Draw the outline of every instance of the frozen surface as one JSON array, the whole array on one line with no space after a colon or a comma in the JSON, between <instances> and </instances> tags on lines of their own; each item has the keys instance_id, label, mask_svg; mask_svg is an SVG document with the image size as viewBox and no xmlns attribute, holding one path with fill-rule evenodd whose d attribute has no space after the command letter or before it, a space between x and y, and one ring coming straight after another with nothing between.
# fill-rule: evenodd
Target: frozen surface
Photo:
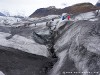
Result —
<instances>
[{"instance_id":1,"label":"frozen surface","mask_svg":"<svg viewBox=\"0 0 100 75\"><path fill-rule=\"evenodd\" d=\"M10 25L17 22L21 20L20 18L8 17L6 17L0 16L0 23L4 23L6 25Z\"/></svg>"},{"instance_id":2,"label":"frozen surface","mask_svg":"<svg viewBox=\"0 0 100 75\"><path fill-rule=\"evenodd\" d=\"M86 13L82 13L75 17L75 20L87 20L95 17L95 14L92 12L88 12Z\"/></svg>"},{"instance_id":3,"label":"frozen surface","mask_svg":"<svg viewBox=\"0 0 100 75\"><path fill-rule=\"evenodd\" d=\"M100 21L99 23L100 18L99 17L95 17L95 14L92 12L88 12L86 13L82 13L78 15L75 16L68 21L67 19L63 20L60 20L62 19L58 17L53 15L53 16L50 15L46 17L38 18L31 19L31 18L24 19L19 22L15 22L13 25L12 22L6 26L2 21L0 21L1 29L2 27L0 34L0 44L1 46L12 47L26 52L44 56L48 56L48 51L46 45L43 45L43 42L46 42L49 37L46 35L49 35L49 31L47 25L46 27L46 22L51 21L52 18L57 18L53 21L52 22L52 26L56 26L55 30L57 33L56 32L54 36L55 36L54 46L56 53L59 59L52 69L50 73L52 75L62 75L63 70L64 71L69 72L73 71L78 72L99 72L100 68L100 30ZM36 39L33 39L32 37L34 37L38 39L39 43L41 40L42 44L36 43ZM6 37L10 36L11 35L13 36L9 39L6 39ZM39 35L38 36L37 38L36 35L35 33L33 35L33 31L35 32ZM81 74L84 75L94 75L93 73L89 74ZM32 38L29 38L27 37L31 37ZM36 22L36 27L35 25ZM12 28L11 30L9 29ZM14 28L15 26L15 30ZM8 28L8 32L7 30ZM94 74L96 75L98 74ZM45 36L47 37L44 37ZM67 63L69 64L66 64Z\"/></svg>"},{"instance_id":4,"label":"frozen surface","mask_svg":"<svg viewBox=\"0 0 100 75\"><path fill-rule=\"evenodd\" d=\"M100 65L98 65L98 62L100 62L100 37L99 39L100 33L100 24L99 20L92 21L86 20L88 21L80 20L82 21L77 21L72 24L71 25L70 27L67 23L65 27L59 35L60 35L62 36L58 36L58 38L56 42L54 47L55 47L57 53L59 58L61 59L56 63L54 68L53 69L57 68L56 70L52 70L52 73L55 75L62 75L61 73L66 70L66 72L73 72L74 74L75 70L77 70L76 73L77 71L82 72L93 72L93 73L89 74L82 73L84 74L81 75L94 75L94 73L95 72L99 72ZM75 63L71 64L75 66L71 68L70 68L63 64L65 64L69 62L69 59ZM59 62L61 62L60 60L66 61L61 63ZM58 65L59 66L62 66L60 67L59 68L58 70ZM71 69L75 69L74 71ZM98 66L98 70L97 68ZM67 69L69 68L69 70ZM95 75L97 75L96 73ZM76 66L76 69L75 68Z\"/></svg>"},{"instance_id":5,"label":"frozen surface","mask_svg":"<svg viewBox=\"0 0 100 75\"><path fill-rule=\"evenodd\" d=\"M32 34L32 30L36 31L37 33L38 31L38 34L48 35L49 33L49 32L46 27L46 22L52 19L52 18L58 18L60 16L56 15L50 15L45 17L39 18L28 18L22 19L11 17L0 17L0 24L1 28L0 31L1 29L0 36L1 41L0 39L0 45L4 46L11 47L27 52L39 55L48 56L48 54L47 47L45 45L41 45L35 42L33 38L32 40L32 36L35 36ZM54 23L53 21L54 25L59 21L56 19ZM11 38L7 40L6 37L10 37L8 36L12 36ZM30 36L31 38L31 39L29 38ZM36 28L35 26L36 23ZM2 29L3 28L5 29Z\"/></svg>"},{"instance_id":6,"label":"frozen surface","mask_svg":"<svg viewBox=\"0 0 100 75\"><path fill-rule=\"evenodd\" d=\"M0 32L0 45L9 47L13 47L13 48L21 50L26 52L35 54L40 55L47 56L47 51L46 46L37 44L37 43L30 39L28 39L22 36L16 35L11 38L11 39L8 40L5 38L11 34Z\"/></svg>"}]
</instances>

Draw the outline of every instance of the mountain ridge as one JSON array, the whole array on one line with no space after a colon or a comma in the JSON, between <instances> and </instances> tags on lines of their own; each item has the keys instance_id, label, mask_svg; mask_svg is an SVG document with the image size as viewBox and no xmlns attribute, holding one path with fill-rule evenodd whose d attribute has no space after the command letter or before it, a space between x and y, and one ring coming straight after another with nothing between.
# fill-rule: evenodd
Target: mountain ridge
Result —
<instances>
[{"instance_id":1,"label":"mountain ridge","mask_svg":"<svg viewBox=\"0 0 100 75\"><path fill-rule=\"evenodd\" d=\"M33 13L28 17L32 17L30 18L38 17L42 17L50 15L61 15L62 13L75 14L83 13L91 11L94 11L100 9L99 7L95 6L91 3L78 3L80 4L71 5L73 6L66 7L62 9L54 8L56 7L51 6L47 8L42 8L38 9ZM50 10L50 7L54 7L52 8Z\"/></svg>"}]
</instances>

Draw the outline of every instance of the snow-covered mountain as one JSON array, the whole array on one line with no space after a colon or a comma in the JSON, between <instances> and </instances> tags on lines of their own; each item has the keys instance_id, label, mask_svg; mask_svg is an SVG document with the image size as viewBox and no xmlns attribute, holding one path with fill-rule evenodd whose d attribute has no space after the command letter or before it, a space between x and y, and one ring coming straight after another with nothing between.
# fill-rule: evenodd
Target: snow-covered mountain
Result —
<instances>
[{"instance_id":1,"label":"snow-covered mountain","mask_svg":"<svg viewBox=\"0 0 100 75\"><path fill-rule=\"evenodd\" d=\"M6 16L4 14L0 12L0 16Z\"/></svg>"}]
</instances>

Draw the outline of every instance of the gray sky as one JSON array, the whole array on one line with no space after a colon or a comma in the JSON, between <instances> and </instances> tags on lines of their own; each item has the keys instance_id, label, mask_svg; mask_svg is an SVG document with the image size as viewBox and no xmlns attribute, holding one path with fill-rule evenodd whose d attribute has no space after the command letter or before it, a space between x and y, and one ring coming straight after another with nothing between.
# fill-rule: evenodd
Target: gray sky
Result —
<instances>
[{"instance_id":1,"label":"gray sky","mask_svg":"<svg viewBox=\"0 0 100 75\"><path fill-rule=\"evenodd\" d=\"M56 6L58 8L63 8L63 7L72 5L77 3L86 2L90 2L94 4L97 4L95 3L99 0L0 0L0 11L6 10L7 11L8 11L13 15L21 14L27 16L28 16L33 13L36 9L44 7L52 6Z\"/></svg>"}]
</instances>

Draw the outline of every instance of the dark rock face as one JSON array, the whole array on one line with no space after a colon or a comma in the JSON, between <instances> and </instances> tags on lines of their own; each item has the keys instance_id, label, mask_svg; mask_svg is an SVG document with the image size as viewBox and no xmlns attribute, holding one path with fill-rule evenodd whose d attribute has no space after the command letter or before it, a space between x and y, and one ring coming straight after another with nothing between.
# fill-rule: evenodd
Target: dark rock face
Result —
<instances>
[{"instance_id":1,"label":"dark rock face","mask_svg":"<svg viewBox=\"0 0 100 75\"><path fill-rule=\"evenodd\" d=\"M24 52L22 52L22 51L11 48L7 48L7 47L0 46L0 71L1 71L6 75L47 75L47 72L51 69L52 65L51 59L49 59L45 57L37 55Z\"/></svg>"},{"instance_id":2,"label":"dark rock face","mask_svg":"<svg viewBox=\"0 0 100 75\"><path fill-rule=\"evenodd\" d=\"M37 9L34 13L29 16L30 17L42 17L50 15L61 15L63 13L76 14L87 12L92 11L94 11L100 8L95 7L93 4L89 3L79 3L81 4L76 4L72 6L66 7L64 9L50 8L52 9L48 8L43 8Z\"/></svg>"}]
</instances>

